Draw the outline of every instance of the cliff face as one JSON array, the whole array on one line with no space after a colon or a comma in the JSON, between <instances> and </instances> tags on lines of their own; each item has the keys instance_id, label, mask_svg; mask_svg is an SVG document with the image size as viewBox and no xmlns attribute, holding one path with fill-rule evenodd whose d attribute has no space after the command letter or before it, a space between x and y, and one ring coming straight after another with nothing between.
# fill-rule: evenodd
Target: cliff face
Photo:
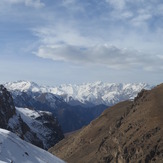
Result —
<instances>
[{"instance_id":1,"label":"cliff face","mask_svg":"<svg viewBox=\"0 0 163 163\"><path fill-rule=\"evenodd\" d=\"M9 121L9 126L13 127L12 128L18 125L15 122L17 121L18 117L21 117L24 122L29 126L31 132L35 133L36 137L38 137L41 141L43 144L43 148L46 149L47 149L53 146L58 142L64 138L64 136L57 121L53 116L52 113L48 112L40 111L36 111L32 109L24 108L17 108L16 106L16 116L12 117ZM27 138L29 137L25 137L25 139Z\"/></svg>"},{"instance_id":2,"label":"cliff face","mask_svg":"<svg viewBox=\"0 0 163 163\"><path fill-rule=\"evenodd\" d=\"M54 119L53 115L47 112L37 112L33 110L26 108L15 108L12 97L10 94L4 86L0 85L0 128L6 129L15 133L21 138L24 140L42 148L47 149L54 145L64 137L59 125L56 119Z\"/></svg>"},{"instance_id":3,"label":"cliff face","mask_svg":"<svg viewBox=\"0 0 163 163\"><path fill-rule=\"evenodd\" d=\"M15 133L21 138L33 144L42 148L43 148L43 144L41 140L37 137L35 133L31 131L28 125L24 122L20 116L16 114L16 110L14 105L12 97L5 87L2 85L0 85L0 128L6 129L11 131ZM12 124L11 123L11 119L13 119L14 117L14 120Z\"/></svg>"},{"instance_id":4,"label":"cliff face","mask_svg":"<svg viewBox=\"0 0 163 163\"><path fill-rule=\"evenodd\" d=\"M82 163L90 163L94 162L95 163L99 162L108 163L108 162L115 163L124 163L128 162L133 163L137 162L142 163L154 162L161 163L163 160L163 83L150 91L142 90L135 99L134 101L126 101L118 104L104 111L100 117L93 121L87 126L81 130L73 134L60 142L52 148L49 151L63 159L68 162L75 163L75 162Z\"/></svg>"},{"instance_id":5,"label":"cliff face","mask_svg":"<svg viewBox=\"0 0 163 163\"><path fill-rule=\"evenodd\" d=\"M7 125L9 120L15 113L15 109L14 104L12 98L10 94L3 85L0 85L0 128L6 128Z\"/></svg>"}]
</instances>

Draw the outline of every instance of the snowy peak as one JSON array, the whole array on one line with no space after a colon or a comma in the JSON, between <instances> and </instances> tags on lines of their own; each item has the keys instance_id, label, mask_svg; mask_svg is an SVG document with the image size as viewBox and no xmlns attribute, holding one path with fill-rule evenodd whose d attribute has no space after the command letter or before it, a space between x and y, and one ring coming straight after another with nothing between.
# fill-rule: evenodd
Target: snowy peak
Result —
<instances>
[{"instance_id":1,"label":"snowy peak","mask_svg":"<svg viewBox=\"0 0 163 163\"><path fill-rule=\"evenodd\" d=\"M0 129L0 162L11 163L11 162L15 162L20 163L18 162L25 163L43 163L47 162L52 163L52 162L59 163L63 163L65 162L61 160L48 152L41 149L26 142L22 140L14 134L6 130L2 129Z\"/></svg>"},{"instance_id":2,"label":"snowy peak","mask_svg":"<svg viewBox=\"0 0 163 163\"><path fill-rule=\"evenodd\" d=\"M114 83L110 83L96 82L94 83L90 83L79 85L69 85L67 86L65 85L58 88L52 89L52 91L54 94L58 94L63 95L67 94L67 98L66 99L68 102L69 98L70 97L71 97L75 100L77 100L81 102L82 103L92 103L96 105L101 104L109 105L113 105L121 101L127 100L130 99L134 99L134 98L137 94L139 92L143 89L149 89L152 87L147 84L143 83L134 84L130 83L126 84L120 83L118 84Z\"/></svg>"},{"instance_id":3,"label":"snowy peak","mask_svg":"<svg viewBox=\"0 0 163 163\"><path fill-rule=\"evenodd\" d=\"M31 82L19 81L21 82L8 83L4 85L11 91L32 92L49 93L60 96L68 103L71 104L80 104L78 103L85 104L90 104L97 105L102 104L109 105L113 105L121 101L127 100L130 99L134 99L135 96L136 98L137 93L141 91L143 89L150 89L153 87L145 83L118 83L120 84L112 83L104 83L100 81L92 83L87 83L79 85L73 85L69 84L65 85L61 85L57 87L53 87L39 86L35 83Z\"/></svg>"},{"instance_id":4,"label":"snowy peak","mask_svg":"<svg viewBox=\"0 0 163 163\"><path fill-rule=\"evenodd\" d=\"M145 83L118 83L120 84L112 83L104 83L100 81L92 83L87 83L79 85L73 85L69 84L65 85L61 85L57 87L53 87L39 86L35 83L26 81L18 81L20 82L8 83L4 85L11 91L30 92L32 92L49 93L60 96L68 103L73 105L74 104L82 103L83 104L90 104L97 105L102 104L109 105L113 105L121 101L127 100L130 99L134 99L135 96L136 98L137 93L141 91L143 89L150 89L153 87Z\"/></svg>"},{"instance_id":5,"label":"snowy peak","mask_svg":"<svg viewBox=\"0 0 163 163\"><path fill-rule=\"evenodd\" d=\"M35 92L39 92L41 89L41 87L36 84L36 83L28 81L18 81L16 82L10 82L5 84L5 88L6 87L9 89L7 90L12 90L13 91L18 90L23 92L30 91Z\"/></svg>"}]
</instances>

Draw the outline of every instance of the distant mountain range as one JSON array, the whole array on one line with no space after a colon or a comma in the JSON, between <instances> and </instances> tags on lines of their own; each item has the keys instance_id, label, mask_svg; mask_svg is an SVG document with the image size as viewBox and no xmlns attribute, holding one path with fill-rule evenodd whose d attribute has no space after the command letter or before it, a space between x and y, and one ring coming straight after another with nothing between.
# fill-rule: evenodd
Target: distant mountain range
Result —
<instances>
[{"instance_id":1,"label":"distant mountain range","mask_svg":"<svg viewBox=\"0 0 163 163\"><path fill-rule=\"evenodd\" d=\"M119 84L113 83L105 83L101 82L89 83L78 85L70 85L72 84L65 85L61 85L57 87L40 86L37 84L33 82L25 81L20 81L16 82L10 82L5 84L4 86L9 90L14 93L12 94L17 95L21 93L21 92L44 93L50 93L55 95L60 98L61 98L67 103L74 106L78 105L85 106L90 106L102 104L109 106L111 106L121 101L127 100L130 99L134 99L134 98L137 94L139 92L143 89L150 89L153 87L148 84L144 83L136 83L138 84L132 83L126 83L128 84L120 83ZM47 97L45 98L51 98L51 96Z\"/></svg>"},{"instance_id":2,"label":"distant mountain range","mask_svg":"<svg viewBox=\"0 0 163 163\"><path fill-rule=\"evenodd\" d=\"M24 81L19 81L15 82L6 83L5 86L11 93L14 101L15 106L25 108L29 108L42 111L48 111L52 113L58 120L64 133L65 133L77 130L84 126L88 124L94 119L98 117L105 109L114 104L124 100L133 99L141 89L149 89L152 87L149 85L144 83L134 84L124 84L106 83L100 82L90 83L79 85L63 85L56 87L40 86L34 82Z\"/></svg>"},{"instance_id":3,"label":"distant mountain range","mask_svg":"<svg viewBox=\"0 0 163 163\"><path fill-rule=\"evenodd\" d=\"M149 85L144 83L132 84L131 83L127 84L104 83L102 82L89 83L78 85L62 85L57 87L41 86L33 82L25 81L20 81L16 82L10 82L3 85L11 92L14 102L15 106L25 108L29 108L42 111L47 111L52 112L53 116L57 118L61 126L64 133L65 133L77 130L84 126L88 124L94 119L98 117L105 109L121 101L132 99L137 95L137 93L143 89L149 89L152 87Z\"/></svg>"}]
</instances>

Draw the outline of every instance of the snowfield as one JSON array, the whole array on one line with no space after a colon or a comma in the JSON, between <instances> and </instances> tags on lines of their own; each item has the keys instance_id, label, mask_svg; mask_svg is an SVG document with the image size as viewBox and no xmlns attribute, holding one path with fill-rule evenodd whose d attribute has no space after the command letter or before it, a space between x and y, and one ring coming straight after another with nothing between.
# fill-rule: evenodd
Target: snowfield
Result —
<instances>
[{"instance_id":1,"label":"snowfield","mask_svg":"<svg viewBox=\"0 0 163 163\"><path fill-rule=\"evenodd\" d=\"M9 131L2 129L0 129L0 163L64 163L64 161L63 161L46 151L37 147L22 140L17 136L13 133Z\"/></svg>"}]
</instances>

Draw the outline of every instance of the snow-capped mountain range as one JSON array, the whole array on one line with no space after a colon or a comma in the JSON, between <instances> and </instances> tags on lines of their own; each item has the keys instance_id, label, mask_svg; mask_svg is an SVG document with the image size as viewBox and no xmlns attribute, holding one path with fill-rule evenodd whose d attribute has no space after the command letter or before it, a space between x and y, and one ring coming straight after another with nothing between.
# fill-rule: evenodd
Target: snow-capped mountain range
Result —
<instances>
[{"instance_id":1,"label":"snow-capped mountain range","mask_svg":"<svg viewBox=\"0 0 163 163\"><path fill-rule=\"evenodd\" d=\"M0 129L0 162L3 163L53 163L64 163L64 161L63 161L46 151L24 141L18 137L13 133L9 131L2 129Z\"/></svg>"},{"instance_id":2,"label":"snow-capped mountain range","mask_svg":"<svg viewBox=\"0 0 163 163\"><path fill-rule=\"evenodd\" d=\"M122 101L130 99L134 99L135 96L136 98L137 93L141 91L143 89L150 89L153 87L145 83L126 83L128 84L122 83L117 84L115 83L105 83L101 82L89 83L78 85L72 85L70 84L51 87L47 86L40 86L37 84L33 82L25 81L19 81L17 82L11 82L4 84L4 85L9 91L14 92L15 95L20 93L23 92L30 92L37 93L35 92L46 93L50 93L55 95L64 99L64 101L72 105L76 105L85 104L89 105L92 104L94 105L103 104L110 106ZM49 99L52 96L48 96Z\"/></svg>"}]
</instances>

